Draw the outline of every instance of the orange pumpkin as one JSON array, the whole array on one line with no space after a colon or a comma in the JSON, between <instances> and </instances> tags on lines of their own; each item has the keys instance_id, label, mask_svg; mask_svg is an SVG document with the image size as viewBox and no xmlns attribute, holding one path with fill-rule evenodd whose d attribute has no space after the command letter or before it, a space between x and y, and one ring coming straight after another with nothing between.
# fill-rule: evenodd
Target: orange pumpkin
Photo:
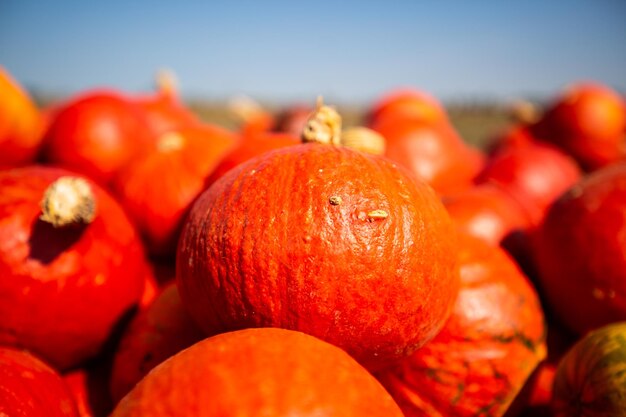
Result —
<instances>
[{"instance_id":1,"label":"orange pumpkin","mask_svg":"<svg viewBox=\"0 0 626 417\"><path fill-rule=\"evenodd\" d=\"M140 97L134 100L145 113L147 126L155 140L163 134L171 130L189 126L199 125L201 123L194 113L187 109L179 99L177 81L174 74L168 71L163 70L158 72L156 78L156 84L157 90L154 95Z\"/></svg>"},{"instance_id":2,"label":"orange pumpkin","mask_svg":"<svg viewBox=\"0 0 626 417\"><path fill-rule=\"evenodd\" d=\"M506 243L506 239L515 239L516 235L530 226L530 219L519 203L498 185L488 183L475 186L460 192L444 196L442 200L453 221L461 232L480 238L492 245L496 246Z\"/></svg>"},{"instance_id":3,"label":"orange pumpkin","mask_svg":"<svg viewBox=\"0 0 626 417\"><path fill-rule=\"evenodd\" d=\"M445 110L441 104L432 96L422 91L412 88L399 88L386 93L375 101L370 107L366 116L366 122L369 127L379 123L386 118L399 120L404 119L413 119L423 122L436 124L447 121L447 115Z\"/></svg>"},{"instance_id":4,"label":"orange pumpkin","mask_svg":"<svg viewBox=\"0 0 626 417\"><path fill-rule=\"evenodd\" d=\"M30 166L0 172L0 318L0 344L27 348L60 369L66 369L76 365L98 353L118 322L140 299L144 285L146 265L140 239L120 206L102 189L92 182L62 169L47 167Z\"/></svg>"},{"instance_id":5,"label":"orange pumpkin","mask_svg":"<svg viewBox=\"0 0 626 417\"><path fill-rule=\"evenodd\" d=\"M149 148L153 143L145 113L140 106L121 93L110 90L93 90L72 98L59 106L50 122L45 138L44 156L48 162L70 169L88 176L101 184L108 184L115 174L134 157Z\"/></svg>"},{"instance_id":6,"label":"orange pumpkin","mask_svg":"<svg viewBox=\"0 0 626 417\"><path fill-rule=\"evenodd\" d=\"M471 186L474 179L483 167L485 158L482 152L465 144L461 138L450 124L446 121L436 123L423 121L415 118L411 119L393 119L387 118L372 125L372 129L381 134L386 140L386 147L385 156L404 167L428 183L441 195L460 191Z\"/></svg>"},{"instance_id":7,"label":"orange pumpkin","mask_svg":"<svg viewBox=\"0 0 626 417\"><path fill-rule=\"evenodd\" d=\"M614 322L626 320L626 163L620 163L600 169L577 183L559 198L551 207L542 225L532 236L532 252L539 274L540 285L549 304L564 324L581 335L600 326Z\"/></svg>"},{"instance_id":8,"label":"orange pumpkin","mask_svg":"<svg viewBox=\"0 0 626 417\"><path fill-rule=\"evenodd\" d=\"M28 352L0 346L0 415L14 417L78 417L77 410L68 388L58 373L48 365Z\"/></svg>"},{"instance_id":9,"label":"orange pumpkin","mask_svg":"<svg viewBox=\"0 0 626 417\"><path fill-rule=\"evenodd\" d=\"M144 154L128 164L115 178L112 185L115 194L141 233L149 252L154 255L172 255L175 251L182 221L194 199L205 189L205 180L219 162L236 144L236 137L227 130L211 125L198 125L172 130L162 135L156 143L156 150Z\"/></svg>"},{"instance_id":10,"label":"orange pumpkin","mask_svg":"<svg viewBox=\"0 0 626 417\"><path fill-rule=\"evenodd\" d=\"M580 169L575 161L565 153L550 144L536 142L529 143L524 146L503 148L489 159L483 170L476 179L477 184L488 183L495 183L499 185L522 205L530 219L532 226L540 223L549 207L559 196L580 179L581 175Z\"/></svg>"},{"instance_id":11,"label":"orange pumpkin","mask_svg":"<svg viewBox=\"0 0 626 417\"><path fill-rule=\"evenodd\" d=\"M626 158L626 105L622 97L615 91L606 86L596 82L580 82L571 86L554 100L542 118L532 129L535 135L543 140L551 142L560 147L577 159L581 165L587 169L592 170Z\"/></svg>"},{"instance_id":12,"label":"orange pumpkin","mask_svg":"<svg viewBox=\"0 0 626 417\"><path fill-rule=\"evenodd\" d=\"M362 367L341 349L302 333L283 329L266 328L241 330L208 338L177 354L154 369L121 401L113 412L112 417L155 417L159 416L214 417L233 415L253 417L270 416L275 417L323 415L330 417L356 416L365 415L372 417L401 417L402 413L382 386Z\"/></svg>"},{"instance_id":13,"label":"orange pumpkin","mask_svg":"<svg viewBox=\"0 0 626 417\"><path fill-rule=\"evenodd\" d=\"M476 238L460 235L460 265L461 289L452 315L441 332L429 343L396 365L377 373L378 377L403 410L405 417L426 416L502 416L536 367L546 356L544 317L537 294L529 281L501 248L490 246Z\"/></svg>"},{"instance_id":14,"label":"orange pumpkin","mask_svg":"<svg viewBox=\"0 0 626 417\"><path fill-rule=\"evenodd\" d=\"M453 226L440 200L428 185L415 179L386 159L333 145L306 143L272 151L249 160L221 177L197 200L183 229L177 255L177 278L182 299L192 315L205 330L271 326L303 331L342 347L367 366L376 366L408 354L434 337L449 315L457 291L456 244Z\"/></svg>"},{"instance_id":15,"label":"orange pumpkin","mask_svg":"<svg viewBox=\"0 0 626 417\"><path fill-rule=\"evenodd\" d=\"M0 166L12 166L25 165L34 161L38 153L43 136L44 121L38 109L29 96L4 68L0 65Z\"/></svg>"}]
</instances>

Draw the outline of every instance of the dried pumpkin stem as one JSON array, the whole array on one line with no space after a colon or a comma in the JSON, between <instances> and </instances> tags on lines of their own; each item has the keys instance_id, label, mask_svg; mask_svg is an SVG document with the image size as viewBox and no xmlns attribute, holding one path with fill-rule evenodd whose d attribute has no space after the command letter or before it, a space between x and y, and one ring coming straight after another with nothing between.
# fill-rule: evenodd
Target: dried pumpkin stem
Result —
<instances>
[{"instance_id":1,"label":"dried pumpkin stem","mask_svg":"<svg viewBox=\"0 0 626 417\"><path fill-rule=\"evenodd\" d=\"M332 107L324 105L321 96L318 100L316 110L309 116L302 133L302 141L305 143L312 142L326 144L341 145L341 126L342 122L341 117L337 111Z\"/></svg>"},{"instance_id":2,"label":"dried pumpkin stem","mask_svg":"<svg viewBox=\"0 0 626 417\"><path fill-rule=\"evenodd\" d=\"M341 145L364 152L377 155L384 155L386 142L383 136L371 129L364 127L353 127L343 131L341 134Z\"/></svg>"},{"instance_id":3,"label":"dried pumpkin stem","mask_svg":"<svg viewBox=\"0 0 626 417\"><path fill-rule=\"evenodd\" d=\"M175 151L180 149L184 147L185 142L185 138L179 133L175 131L171 131L165 133L161 135L157 141L156 146L159 152L166 152Z\"/></svg>"},{"instance_id":4,"label":"dried pumpkin stem","mask_svg":"<svg viewBox=\"0 0 626 417\"><path fill-rule=\"evenodd\" d=\"M178 97L178 82L177 78L175 74L172 70L163 68L158 70L155 76L155 82L157 90L161 93L167 96L172 97Z\"/></svg>"},{"instance_id":5,"label":"dried pumpkin stem","mask_svg":"<svg viewBox=\"0 0 626 417\"><path fill-rule=\"evenodd\" d=\"M91 188L86 180L78 177L65 176L58 179L47 188L40 204L42 212L40 219L51 224L53 227L63 227L68 225L81 223L88 224L94 219L96 210L95 197Z\"/></svg>"},{"instance_id":6,"label":"dried pumpkin stem","mask_svg":"<svg viewBox=\"0 0 626 417\"><path fill-rule=\"evenodd\" d=\"M510 107L510 116L513 122L524 124L530 124L534 123L538 121L541 115L539 110L536 105L528 101L522 100L518 100L513 103Z\"/></svg>"}]
</instances>

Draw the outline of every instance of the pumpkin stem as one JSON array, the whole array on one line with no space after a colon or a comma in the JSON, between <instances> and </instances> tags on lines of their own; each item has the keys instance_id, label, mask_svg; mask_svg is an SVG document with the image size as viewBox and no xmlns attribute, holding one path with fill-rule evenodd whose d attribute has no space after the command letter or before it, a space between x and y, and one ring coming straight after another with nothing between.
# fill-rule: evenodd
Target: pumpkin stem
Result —
<instances>
[{"instance_id":1,"label":"pumpkin stem","mask_svg":"<svg viewBox=\"0 0 626 417\"><path fill-rule=\"evenodd\" d=\"M304 143L313 142L325 144L341 145L341 117L337 111L332 107L324 105L321 97L318 97L316 110L309 116L302 133L302 140Z\"/></svg>"},{"instance_id":2,"label":"pumpkin stem","mask_svg":"<svg viewBox=\"0 0 626 417\"><path fill-rule=\"evenodd\" d=\"M155 76L155 80L156 88L160 93L168 97L172 98L176 98L178 95L178 81L176 76L174 72L169 69L163 68L158 70Z\"/></svg>"},{"instance_id":3,"label":"pumpkin stem","mask_svg":"<svg viewBox=\"0 0 626 417\"><path fill-rule=\"evenodd\" d=\"M246 123L259 118L267 117L267 113L260 104L249 96L240 95L230 99L227 105L229 111L241 122Z\"/></svg>"},{"instance_id":4,"label":"pumpkin stem","mask_svg":"<svg viewBox=\"0 0 626 417\"><path fill-rule=\"evenodd\" d=\"M156 145L158 151L162 152L166 152L175 151L180 149L184 147L185 142L185 138L179 133L175 131L171 131L163 134L158 138Z\"/></svg>"},{"instance_id":5,"label":"pumpkin stem","mask_svg":"<svg viewBox=\"0 0 626 417\"><path fill-rule=\"evenodd\" d=\"M532 124L538 121L541 115L539 110L536 105L528 101L524 100L520 100L513 102L510 106L510 116L513 122L524 124Z\"/></svg>"},{"instance_id":6,"label":"pumpkin stem","mask_svg":"<svg viewBox=\"0 0 626 417\"><path fill-rule=\"evenodd\" d=\"M51 224L53 227L63 227L72 224L80 223L89 224L94 219L96 210L95 197L91 188L86 180L78 177L65 176L59 178L47 188L40 204L42 211L40 219Z\"/></svg>"},{"instance_id":7,"label":"pumpkin stem","mask_svg":"<svg viewBox=\"0 0 626 417\"><path fill-rule=\"evenodd\" d=\"M345 130L341 133L341 145L364 152L377 155L383 155L385 152L386 143L384 137L374 130L364 127L353 127Z\"/></svg>"}]
</instances>

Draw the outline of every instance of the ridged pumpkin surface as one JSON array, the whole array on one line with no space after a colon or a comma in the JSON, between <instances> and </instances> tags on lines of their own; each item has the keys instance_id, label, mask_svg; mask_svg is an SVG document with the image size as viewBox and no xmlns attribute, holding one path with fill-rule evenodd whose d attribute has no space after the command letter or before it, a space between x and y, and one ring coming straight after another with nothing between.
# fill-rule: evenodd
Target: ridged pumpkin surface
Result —
<instances>
[{"instance_id":1,"label":"ridged pumpkin surface","mask_svg":"<svg viewBox=\"0 0 626 417\"><path fill-rule=\"evenodd\" d=\"M179 353L157 367L149 374L122 400L111 417L162 417L211 417L234 416L259 417L323 416L328 417L362 416L377 417L402 417L401 412L383 387L361 366L342 350L311 336L298 332L281 329L245 329L208 338Z\"/></svg>"},{"instance_id":2,"label":"ridged pumpkin surface","mask_svg":"<svg viewBox=\"0 0 626 417\"><path fill-rule=\"evenodd\" d=\"M621 417L626 415L626 322L620 322L600 328L589 333L572 347L559 364L555 378L552 403L553 417Z\"/></svg>"},{"instance_id":3,"label":"ridged pumpkin surface","mask_svg":"<svg viewBox=\"0 0 626 417\"><path fill-rule=\"evenodd\" d=\"M429 186L410 177L389 161L344 148L315 144L304 144L273 151L240 165L212 185L198 200L192 210L180 240L177 262L177 278L182 299L198 323L207 330L222 328L228 330L250 327L279 327L303 331L343 348L367 365L374 365L407 355L433 337L442 327L449 314L458 290L455 230L443 205Z\"/></svg>"},{"instance_id":4,"label":"ridged pumpkin surface","mask_svg":"<svg viewBox=\"0 0 626 417\"><path fill-rule=\"evenodd\" d=\"M535 290L510 257L501 248L490 246L480 239L460 236L460 263L461 289L452 315L441 332L430 342L394 367L378 373L378 378L392 395L407 417L428 416L445 417L502 416L535 368L546 356L544 316Z\"/></svg>"}]
</instances>

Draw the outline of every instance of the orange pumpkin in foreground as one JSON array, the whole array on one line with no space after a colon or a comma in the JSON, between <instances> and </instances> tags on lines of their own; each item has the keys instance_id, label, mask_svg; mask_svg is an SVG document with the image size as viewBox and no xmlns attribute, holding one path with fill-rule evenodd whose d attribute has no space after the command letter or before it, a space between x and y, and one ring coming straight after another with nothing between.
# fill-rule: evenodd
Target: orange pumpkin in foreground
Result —
<instances>
[{"instance_id":1,"label":"orange pumpkin in foreground","mask_svg":"<svg viewBox=\"0 0 626 417\"><path fill-rule=\"evenodd\" d=\"M378 377L403 410L405 417L430 416L503 416L536 367L546 356L546 331L543 314L537 294L530 282L520 271L513 260L500 248L491 246L476 238L460 235L460 263L461 289L452 315L441 332L430 342L397 365L378 373Z\"/></svg>"},{"instance_id":2,"label":"orange pumpkin in foreground","mask_svg":"<svg viewBox=\"0 0 626 417\"><path fill-rule=\"evenodd\" d=\"M76 365L98 353L118 322L140 299L145 282L146 264L140 239L120 206L103 190L91 181L62 169L48 167L30 166L0 172L0 278L0 344L27 348L58 368L65 369Z\"/></svg>"},{"instance_id":3,"label":"orange pumpkin in foreground","mask_svg":"<svg viewBox=\"0 0 626 417\"><path fill-rule=\"evenodd\" d=\"M179 353L157 367L132 390L117 406L111 417L158 417L166 415L172 417L219 417L228 415L254 417L323 416L332 417L357 416L384 417L401 417L402 413L386 391L368 372L341 349L306 334L283 329L265 328L242 330L223 334L206 339Z\"/></svg>"},{"instance_id":4,"label":"orange pumpkin in foreground","mask_svg":"<svg viewBox=\"0 0 626 417\"><path fill-rule=\"evenodd\" d=\"M333 145L306 143L272 151L252 159L230 171L210 187L196 202L183 229L177 255L177 279L182 299L195 320L207 331L217 329L230 330L248 327L281 327L305 332L342 347L367 366L376 366L407 355L435 336L449 315L458 287L455 232L447 212L432 189L386 159Z\"/></svg>"},{"instance_id":5,"label":"orange pumpkin in foreground","mask_svg":"<svg viewBox=\"0 0 626 417\"><path fill-rule=\"evenodd\" d=\"M33 162L37 155L43 136L44 120L39 110L29 96L1 65L0 68L0 166L14 166L23 165Z\"/></svg>"},{"instance_id":6,"label":"orange pumpkin in foreground","mask_svg":"<svg viewBox=\"0 0 626 417\"><path fill-rule=\"evenodd\" d=\"M0 416L15 417L78 417L76 406L68 388L59 374L51 367L36 357L25 351L0 346Z\"/></svg>"}]
</instances>

